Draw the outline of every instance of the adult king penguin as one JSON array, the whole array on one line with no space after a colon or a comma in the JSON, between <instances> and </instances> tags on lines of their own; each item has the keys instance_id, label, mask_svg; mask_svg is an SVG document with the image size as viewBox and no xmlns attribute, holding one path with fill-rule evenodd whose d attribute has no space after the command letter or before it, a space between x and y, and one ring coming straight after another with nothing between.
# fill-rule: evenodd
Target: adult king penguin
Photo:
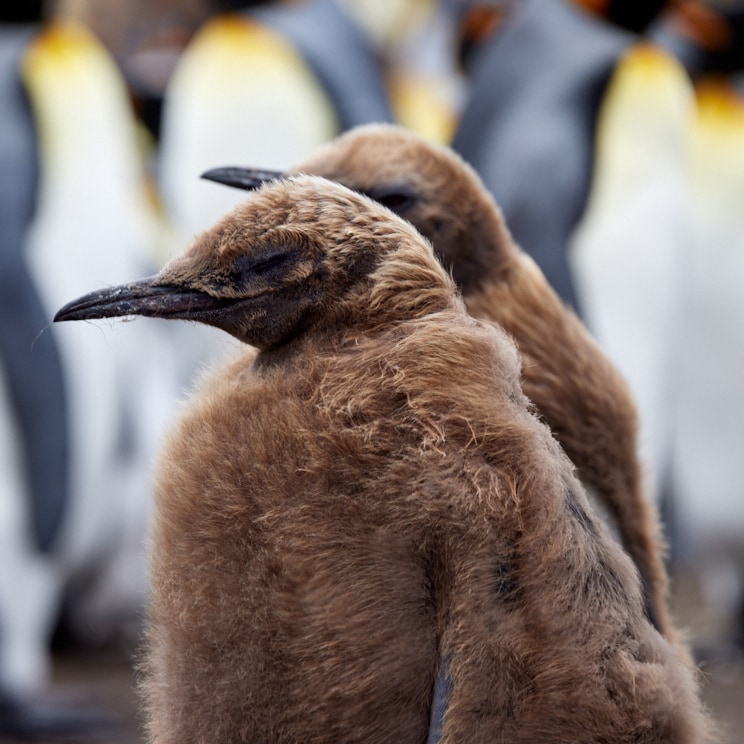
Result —
<instances>
[{"instance_id":1,"label":"adult king penguin","mask_svg":"<svg viewBox=\"0 0 744 744\"><path fill-rule=\"evenodd\" d=\"M472 14L466 15L464 40L472 42L464 64L470 84L469 97L452 145L473 166L495 197L518 244L535 259L558 294L579 312L596 339L627 379L639 408L641 452L648 468L648 495L658 504L668 467L673 406L669 384L679 317L680 247L689 234L685 166L693 95L680 64L638 35L661 10L664 0L591 2L587 0L525 0L495 3L473 1L463 5L473 11L499 10L501 24L472 24Z\"/></svg>"},{"instance_id":2,"label":"adult king penguin","mask_svg":"<svg viewBox=\"0 0 744 744\"><path fill-rule=\"evenodd\" d=\"M0 688L15 699L27 700L42 693L50 678L50 640L65 597L68 621L87 640L106 636L131 622L144 601L146 568L142 543L149 515L148 468L153 438L178 396L164 360L134 389L131 370L148 364L147 347L166 343L155 328L127 335L131 338L113 354L98 330L60 333L45 326L60 296L108 276L128 277L148 273L155 231L153 214L146 201L142 173L126 92L114 66L95 39L82 27L52 19L45 24L27 28L16 47L3 47L3 54L14 50L13 66L3 71L3 95L13 93L2 113L5 124L0 135L3 176L3 259L10 287L1 300L8 311L2 322L2 377L12 395L1 407L17 414L22 402L36 417L2 417L3 461L14 469L3 470L5 489L0 504ZM36 478L17 476L30 437L14 435L30 422L42 434L32 443L38 452L47 449L45 462L30 457ZM52 481L52 499L33 498L38 483ZM46 368L50 348L56 348L59 367ZM20 135L15 145L6 146L13 134ZM7 424L19 420L18 430ZM32 518L41 509L42 520Z\"/></svg>"}]
</instances>

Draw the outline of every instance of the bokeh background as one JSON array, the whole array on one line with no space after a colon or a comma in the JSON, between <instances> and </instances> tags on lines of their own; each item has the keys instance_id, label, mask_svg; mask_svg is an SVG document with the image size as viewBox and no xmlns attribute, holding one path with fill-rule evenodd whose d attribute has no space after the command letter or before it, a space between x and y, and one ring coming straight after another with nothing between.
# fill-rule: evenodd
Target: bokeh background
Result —
<instances>
[{"instance_id":1,"label":"bokeh background","mask_svg":"<svg viewBox=\"0 0 744 744\"><path fill-rule=\"evenodd\" d=\"M198 178L203 171L222 164L284 169L354 124L389 120L456 149L476 168L500 205L513 234L627 377L638 403L648 492L664 519L675 618L687 632L703 674L703 693L733 743L744 739L744 4L736 0L303 0L246 3L239 0L5 0L0 11L0 741L139 741L134 674L147 592L147 539L153 462L163 434L204 368L217 363L232 345L216 331L157 321L50 325L59 306L85 292L151 274L244 196Z\"/></svg>"}]
</instances>

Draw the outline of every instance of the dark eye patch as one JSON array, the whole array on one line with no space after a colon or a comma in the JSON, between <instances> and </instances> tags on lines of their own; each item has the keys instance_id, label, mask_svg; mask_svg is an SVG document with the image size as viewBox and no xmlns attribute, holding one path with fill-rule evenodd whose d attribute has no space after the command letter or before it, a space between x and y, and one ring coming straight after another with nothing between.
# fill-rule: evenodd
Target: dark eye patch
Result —
<instances>
[{"instance_id":1,"label":"dark eye patch","mask_svg":"<svg viewBox=\"0 0 744 744\"><path fill-rule=\"evenodd\" d=\"M297 256L296 251L285 251L261 257L253 256L240 256L234 261L230 276L234 281L245 283L257 278L263 278L281 273L296 260Z\"/></svg>"},{"instance_id":2,"label":"dark eye patch","mask_svg":"<svg viewBox=\"0 0 744 744\"><path fill-rule=\"evenodd\" d=\"M369 197L398 214L405 212L416 204L418 200L417 196L408 186L397 184L372 189L366 193Z\"/></svg>"},{"instance_id":3,"label":"dark eye patch","mask_svg":"<svg viewBox=\"0 0 744 744\"><path fill-rule=\"evenodd\" d=\"M379 201L382 205L394 211L404 209L412 204L412 198L403 194L391 194L380 198Z\"/></svg>"},{"instance_id":4,"label":"dark eye patch","mask_svg":"<svg viewBox=\"0 0 744 744\"><path fill-rule=\"evenodd\" d=\"M253 265L251 269L252 273L258 275L262 275L267 273L271 270L279 267L285 264L289 261L290 255L285 253L283 253L265 259Z\"/></svg>"}]
</instances>

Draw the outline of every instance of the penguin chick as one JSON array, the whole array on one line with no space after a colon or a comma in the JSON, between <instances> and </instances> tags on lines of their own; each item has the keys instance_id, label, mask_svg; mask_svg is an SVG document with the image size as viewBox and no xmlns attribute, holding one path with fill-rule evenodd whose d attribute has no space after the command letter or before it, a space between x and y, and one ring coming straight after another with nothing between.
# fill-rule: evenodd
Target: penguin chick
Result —
<instances>
[{"instance_id":1,"label":"penguin chick","mask_svg":"<svg viewBox=\"0 0 744 744\"><path fill-rule=\"evenodd\" d=\"M432 244L435 252L457 282L471 316L497 321L516 341L523 360L521 384L524 390L576 466L603 518L618 532L623 545L634 560L644 581L649 614L660 631L682 645L668 610L668 579L663 559L664 547L658 515L652 503L645 497L638 454L636 408L625 381L576 316L553 291L532 259L514 244L498 208L473 169L451 150L431 143L403 129L385 124L358 127L322 148L291 170L296 173L311 173L332 179L375 199L412 223ZM274 171L221 167L205 173L203 177L247 190L281 175Z\"/></svg>"},{"instance_id":2,"label":"penguin chick","mask_svg":"<svg viewBox=\"0 0 744 744\"><path fill-rule=\"evenodd\" d=\"M708 731L691 670L644 615L641 587L631 561L594 518L571 464L520 391L518 353L501 328L469 317L451 280L415 228L367 198L321 178L301 176L263 187L150 280L92 293L60 310L56 321L136 314L197 320L220 328L256 347L215 372L181 418L162 455L156 487L146 694L151 741L161 744L200 742L425 742L437 667L446 660L451 687L441 742L702 742Z\"/></svg>"}]
</instances>

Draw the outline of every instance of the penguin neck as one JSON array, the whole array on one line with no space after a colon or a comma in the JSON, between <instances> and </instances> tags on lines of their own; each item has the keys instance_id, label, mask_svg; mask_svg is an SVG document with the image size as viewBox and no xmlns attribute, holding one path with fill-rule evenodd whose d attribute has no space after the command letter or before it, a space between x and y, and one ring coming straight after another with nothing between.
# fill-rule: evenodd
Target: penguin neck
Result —
<instances>
[{"instance_id":1,"label":"penguin neck","mask_svg":"<svg viewBox=\"0 0 744 744\"><path fill-rule=\"evenodd\" d=\"M508 282L509 278L520 262L521 251L517 248L499 213L494 209L487 212L489 217L472 222L467 235L463 238L462 243L465 247L454 263L453 276L463 296L467 298L478 296L488 292L491 287Z\"/></svg>"}]
</instances>

